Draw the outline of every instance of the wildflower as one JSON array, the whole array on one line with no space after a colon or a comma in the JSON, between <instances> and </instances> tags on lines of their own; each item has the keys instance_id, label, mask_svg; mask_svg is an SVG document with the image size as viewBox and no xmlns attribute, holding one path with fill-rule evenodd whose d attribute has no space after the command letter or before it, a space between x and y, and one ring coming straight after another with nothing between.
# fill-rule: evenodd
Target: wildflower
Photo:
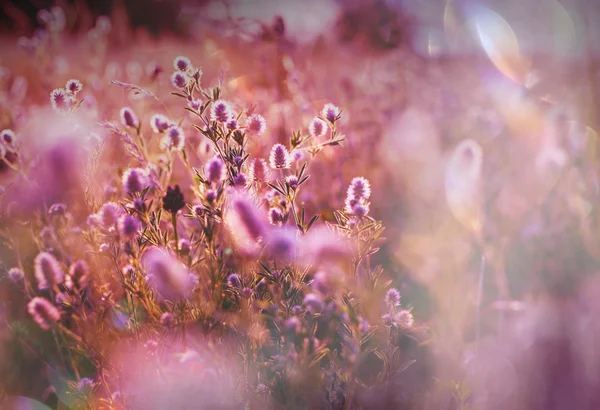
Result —
<instances>
[{"instance_id":1,"label":"wildflower","mask_svg":"<svg viewBox=\"0 0 600 410\"><path fill-rule=\"evenodd\" d=\"M319 295L313 293L309 293L304 297L303 301L304 307L305 305L306 310L313 314L320 313L324 308L324 303Z\"/></svg>"},{"instance_id":2,"label":"wildflower","mask_svg":"<svg viewBox=\"0 0 600 410\"><path fill-rule=\"evenodd\" d=\"M387 313L383 315L382 314L382 319L383 323L387 326L391 326L394 325L394 320L391 314Z\"/></svg>"},{"instance_id":3,"label":"wildflower","mask_svg":"<svg viewBox=\"0 0 600 410\"><path fill-rule=\"evenodd\" d=\"M120 217L118 221L118 225L119 235L125 240L129 240L134 239L137 235L141 227L140 221L135 217L126 214Z\"/></svg>"},{"instance_id":4,"label":"wildflower","mask_svg":"<svg viewBox=\"0 0 600 410\"><path fill-rule=\"evenodd\" d=\"M63 270L56 258L51 254L47 252L41 252L36 257L34 261L34 274L38 283L38 289L42 290L49 289L64 282L65 275Z\"/></svg>"},{"instance_id":5,"label":"wildflower","mask_svg":"<svg viewBox=\"0 0 600 410\"><path fill-rule=\"evenodd\" d=\"M192 209L192 213L196 216L201 216L204 212L204 207L201 205L195 205Z\"/></svg>"},{"instance_id":6,"label":"wildflower","mask_svg":"<svg viewBox=\"0 0 600 410\"><path fill-rule=\"evenodd\" d=\"M244 287L240 293L240 294L243 298L248 299L252 296L252 292L253 293L251 289L247 287Z\"/></svg>"},{"instance_id":7,"label":"wildflower","mask_svg":"<svg viewBox=\"0 0 600 410\"><path fill-rule=\"evenodd\" d=\"M190 60L186 57L182 56L177 56L174 60L173 64L175 69L181 72L185 72L191 65L191 64Z\"/></svg>"},{"instance_id":8,"label":"wildflower","mask_svg":"<svg viewBox=\"0 0 600 410\"><path fill-rule=\"evenodd\" d=\"M370 207L370 203L366 201L360 201L353 205L351 214L352 214L358 217L363 217L367 215L369 211Z\"/></svg>"},{"instance_id":9,"label":"wildflower","mask_svg":"<svg viewBox=\"0 0 600 410\"><path fill-rule=\"evenodd\" d=\"M122 124L127 127L133 128L137 128L139 125L139 120L131 108L127 107L123 107L120 111L120 119Z\"/></svg>"},{"instance_id":10,"label":"wildflower","mask_svg":"<svg viewBox=\"0 0 600 410\"><path fill-rule=\"evenodd\" d=\"M294 334L301 332L302 324L300 320L297 316L292 316L284 322L284 329L287 333Z\"/></svg>"},{"instance_id":11,"label":"wildflower","mask_svg":"<svg viewBox=\"0 0 600 410\"><path fill-rule=\"evenodd\" d=\"M308 129L309 129L309 133L313 138L317 138L321 137L325 134L326 130L326 126L325 122L320 119L315 117L311 122Z\"/></svg>"},{"instance_id":12,"label":"wildflower","mask_svg":"<svg viewBox=\"0 0 600 410\"><path fill-rule=\"evenodd\" d=\"M243 187L247 185L247 180L246 176L242 173L238 173L234 178L233 181L235 186L239 187Z\"/></svg>"},{"instance_id":13,"label":"wildflower","mask_svg":"<svg viewBox=\"0 0 600 410\"><path fill-rule=\"evenodd\" d=\"M269 159L271 168L276 169L290 168L291 163L290 157L286 147L281 144L275 144L272 148Z\"/></svg>"},{"instance_id":14,"label":"wildflower","mask_svg":"<svg viewBox=\"0 0 600 410\"><path fill-rule=\"evenodd\" d=\"M284 216L280 209L275 207L274 207L270 209L268 214L270 223L274 225L281 225L283 222Z\"/></svg>"},{"instance_id":15,"label":"wildflower","mask_svg":"<svg viewBox=\"0 0 600 410\"><path fill-rule=\"evenodd\" d=\"M227 281L228 285L235 288L241 288L241 282L238 274L234 273L233 273L228 276Z\"/></svg>"},{"instance_id":16,"label":"wildflower","mask_svg":"<svg viewBox=\"0 0 600 410\"><path fill-rule=\"evenodd\" d=\"M347 191L347 198L350 198L358 200L365 199L369 199L371 194L370 183L366 178L360 177L353 178Z\"/></svg>"},{"instance_id":17,"label":"wildflower","mask_svg":"<svg viewBox=\"0 0 600 410\"><path fill-rule=\"evenodd\" d=\"M237 130L239 127L239 125L237 119L233 118L229 120L226 125L228 130L233 131Z\"/></svg>"},{"instance_id":18,"label":"wildflower","mask_svg":"<svg viewBox=\"0 0 600 410\"><path fill-rule=\"evenodd\" d=\"M10 147L14 146L16 139L15 133L10 129L5 129L0 132L0 142L4 143L6 146Z\"/></svg>"},{"instance_id":19,"label":"wildflower","mask_svg":"<svg viewBox=\"0 0 600 410\"><path fill-rule=\"evenodd\" d=\"M188 102L188 107L194 111L199 111L202 105L202 100L198 99L195 99Z\"/></svg>"},{"instance_id":20,"label":"wildflower","mask_svg":"<svg viewBox=\"0 0 600 410\"><path fill-rule=\"evenodd\" d=\"M398 327L404 329L411 329L414 323L414 319L413 316L411 312L407 310L401 310L401 311L397 313L394 317L394 324Z\"/></svg>"},{"instance_id":21,"label":"wildflower","mask_svg":"<svg viewBox=\"0 0 600 410\"><path fill-rule=\"evenodd\" d=\"M85 377L80 380L77 384L77 392L83 395L89 395L93 389L95 385L95 383L92 379Z\"/></svg>"},{"instance_id":22,"label":"wildflower","mask_svg":"<svg viewBox=\"0 0 600 410\"><path fill-rule=\"evenodd\" d=\"M82 89L82 85L80 81L76 79L71 79L67 81L65 88L68 94L72 96L76 96Z\"/></svg>"},{"instance_id":23,"label":"wildflower","mask_svg":"<svg viewBox=\"0 0 600 410\"><path fill-rule=\"evenodd\" d=\"M49 216L62 216L66 214L67 208L66 204L60 203L55 203L49 208L48 213Z\"/></svg>"},{"instance_id":24,"label":"wildflower","mask_svg":"<svg viewBox=\"0 0 600 410\"><path fill-rule=\"evenodd\" d=\"M122 179L123 188L125 192L131 195L143 191L148 185L148 181L147 174L145 170L140 168L130 168L124 172Z\"/></svg>"},{"instance_id":25,"label":"wildflower","mask_svg":"<svg viewBox=\"0 0 600 410\"><path fill-rule=\"evenodd\" d=\"M13 282L16 283L20 283L24 280L25 276L23 271L20 268L16 267L12 267L14 268L9 269L8 274L9 279Z\"/></svg>"},{"instance_id":26,"label":"wildflower","mask_svg":"<svg viewBox=\"0 0 600 410\"><path fill-rule=\"evenodd\" d=\"M295 175L291 175L285 178L286 182L286 183L292 190L296 190L298 186L298 179Z\"/></svg>"},{"instance_id":27,"label":"wildflower","mask_svg":"<svg viewBox=\"0 0 600 410\"><path fill-rule=\"evenodd\" d=\"M258 114L255 114L247 118L246 125L249 132L254 135L261 135L265 132L266 128L266 123L265 118Z\"/></svg>"},{"instance_id":28,"label":"wildflower","mask_svg":"<svg viewBox=\"0 0 600 410\"><path fill-rule=\"evenodd\" d=\"M205 168L205 172L207 180L211 182L216 184L220 182L226 178L226 169L224 164L220 157L216 156L210 160L209 160Z\"/></svg>"},{"instance_id":29,"label":"wildflower","mask_svg":"<svg viewBox=\"0 0 600 410\"><path fill-rule=\"evenodd\" d=\"M185 143L185 137L181 128L175 125L171 125L167 130L166 134L161 140L161 148L165 150L170 149L177 151L182 151L184 147Z\"/></svg>"},{"instance_id":30,"label":"wildflower","mask_svg":"<svg viewBox=\"0 0 600 410\"><path fill-rule=\"evenodd\" d=\"M257 240L264 234L264 228L260 220L256 211L248 200L240 198L233 201L232 206L233 210L239 218L241 225L252 239Z\"/></svg>"},{"instance_id":31,"label":"wildflower","mask_svg":"<svg viewBox=\"0 0 600 410\"><path fill-rule=\"evenodd\" d=\"M267 176L269 171L265 160L260 158L256 158L250 163L249 172L249 177L250 181L267 181Z\"/></svg>"},{"instance_id":32,"label":"wildflower","mask_svg":"<svg viewBox=\"0 0 600 410\"><path fill-rule=\"evenodd\" d=\"M184 197L180 190L179 185L175 185L175 188L168 187L166 195L163 198L163 208L173 214L177 213L181 209L185 206Z\"/></svg>"},{"instance_id":33,"label":"wildflower","mask_svg":"<svg viewBox=\"0 0 600 410\"><path fill-rule=\"evenodd\" d=\"M187 270L175 256L166 250L158 247L152 247L143 254L142 259L149 284L154 288L160 298L173 301L184 298L189 294L190 289Z\"/></svg>"},{"instance_id":34,"label":"wildflower","mask_svg":"<svg viewBox=\"0 0 600 410\"><path fill-rule=\"evenodd\" d=\"M50 93L50 100L52 105L54 109L58 111L62 111L66 110L70 107L71 99L67 94L66 90L62 89L63 88L59 88L54 90Z\"/></svg>"},{"instance_id":35,"label":"wildflower","mask_svg":"<svg viewBox=\"0 0 600 410\"><path fill-rule=\"evenodd\" d=\"M123 212L123 209L117 204L113 202L106 202L102 207L99 212L101 222L107 229L116 225L119 218Z\"/></svg>"},{"instance_id":36,"label":"wildflower","mask_svg":"<svg viewBox=\"0 0 600 410\"><path fill-rule=\"evenodd\" d=\"M171 81L172 85L176 88L185 88L187 85L189 81L189 77L185 73L181 72L174 72L171 77Z\"/></svg>"},{"instance_id":37,"label":"wildflower","mask_svg":"<svg viewBox=\"0 0 600 410\"><path fill-rule=\"evenodd\" d=\"M161 133L168 129L170 125L170 121L164 115L158 114L156 114L151 117L150 124L153 131L157 133Z\"/></svg>"},{"instance_id":38,"label":"wildflower","mask_svg":"<svg viewBox=\"0 0 600 410\"><path fill-rule=\"evenodd\" d=\"M168 329L168 328L172 328L175 322L175 318L172 313L168 312L166 312L161 315L160 320L160 324L164 327Z\"/></svg>"},{"instance_id":39,"label":"wildflower","mask_svg":"<svg viewBox=\"0 0 600 410\"><path fill-rule=\"evenodd\" d=\"M400 305L401 297L400 293L397 289L393 288L392 288L387 291L387 292L384 299L385 302L388 307L392 308Z\"/></svg>"},{"instance_id":40,"label":"wildflower","mask_svg":"<svg viewBox=\"0 0 600 410\"><path fill-rule=\"evenodd\" d=\"M331 123L333 123L339 119L340 113L340 109L336 106L332 104L326 104L323 109L321 113L323 117Z\"/></svg>"},{"instance_id":41,"label":"wildflower","mask_svg":"<svg viewBox=\"0 0 600 410\"><path fill-rule=\"evenodd\" d=\"M89 267L87 263L83 260L78 260L72 264L69 268L69 275L72 281L81 289L85 288L87 284L89 276Z\"/></svg>"},{"instance_id":42,"label":"wildflower","mask_svg":"<svg viewBox=\"0 0 600 410\"><path fill-rule=\"evenodd\" d=\"M44 330L49 330L53 324L60 320L60 311L46 299L41 297L33 297L27 306L28 312L39 326Z\"/></svg>"},{"instance_id":43,"label":"wildflower","mask_svg":"<svg viewBox=\"0 0 600 410\"><path fill-rule=\"evenodd\" d=\"M231 107L226 101L222 100L218 100L213 103L211 111L211 120L223 123L227 123L232 116Z\"/></svg>"}]
</instances>

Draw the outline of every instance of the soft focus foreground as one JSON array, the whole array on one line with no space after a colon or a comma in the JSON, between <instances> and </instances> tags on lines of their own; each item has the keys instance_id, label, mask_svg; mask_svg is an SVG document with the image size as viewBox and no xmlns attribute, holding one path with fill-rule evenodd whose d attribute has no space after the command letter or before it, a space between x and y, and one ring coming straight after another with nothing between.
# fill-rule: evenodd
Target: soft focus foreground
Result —
<instances>
[{"instance_id":1,"label":"soft focus foreground","mask_svg":"<svg viewBox=\"0 0 600 410\"><path fill-rule=\"evenodd\" d=\"M599 282L598 96L598 12L585 2L536 1L535 19L524 18L535 2L501 4L447 1L420 7L408 2L374 1L240 2L156 2L143 11L135 2L116 2L104 10L82 3L29 10L8 2L1 22L0 119L0 409L600 409Z\"/></svg>"}]
</instances>

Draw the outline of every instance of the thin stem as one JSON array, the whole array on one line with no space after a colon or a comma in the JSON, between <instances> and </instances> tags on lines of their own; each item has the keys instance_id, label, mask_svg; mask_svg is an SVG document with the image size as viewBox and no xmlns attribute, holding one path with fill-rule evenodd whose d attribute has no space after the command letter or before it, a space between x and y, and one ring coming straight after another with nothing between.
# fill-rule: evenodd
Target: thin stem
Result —
<instances>
[{"instance_id":1,"label":"thin stem","mask_svg":"<svg viewBox=\"0 0 600 410\"><path fill-rule=\"evenodd\" d=\"M486 263L485 255L482 250L479 275L478 279L478 283L476 299L476 345L479 346L480 332L480 309L483 290L483 285L484 275Z\"/></svg>"}]
</instances>

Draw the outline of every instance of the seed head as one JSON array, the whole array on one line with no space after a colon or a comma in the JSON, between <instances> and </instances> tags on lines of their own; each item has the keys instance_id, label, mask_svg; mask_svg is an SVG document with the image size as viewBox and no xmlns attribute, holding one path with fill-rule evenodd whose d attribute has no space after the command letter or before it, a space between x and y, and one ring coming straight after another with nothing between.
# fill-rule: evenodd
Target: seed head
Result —
<instances>
[{"instance_id":1,"label":"seed head","mask_svg":"<svg viewBox=\"0 0 600 410\"><path fill-rule=\"evenodd\" d=\"M60 313L54 305L46 299L41 297L33 297L27 306L28 312L39 326L44 330L49 330L56 322L60 320Z\"/></svg>"},{"instance_id":2,"label":"seed head","mask_svg":"<svg viewBox=\"0 0 600 410\"><path fill-rule=\"evenodd\" d=\"M272 148L269 159L271 168L276 169L280 169L289 168L291 164L291 159L289 153L287 149L284 145L280 144L275 144Z\"/></svg>"}]
</instances>

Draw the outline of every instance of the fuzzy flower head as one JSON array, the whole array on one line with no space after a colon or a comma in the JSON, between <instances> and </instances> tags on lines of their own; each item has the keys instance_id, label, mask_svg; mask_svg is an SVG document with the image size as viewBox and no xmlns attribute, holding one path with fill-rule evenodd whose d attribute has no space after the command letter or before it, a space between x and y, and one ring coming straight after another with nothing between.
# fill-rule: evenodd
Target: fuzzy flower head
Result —
<instances>
[{"instance_id":1,"label":"fuzzy flower head","mask_svg":"<svg viewBox=\"0 0 600 410\"><path fill-rule=\"evenodd\" d=\"M220 157L216 156L211 159L207 162L205 169L205 173L206 179L212 183L217 184L222 181L226 178L226 167Z\"/></svg>"},{"instance_id":2,"label":"fuzzy flower head","mask_svg":"<svg viewBox=\"0 0 600 410\"><path fill-rule=\"evenodd\" d=\"M308 293L305 297L303 301L303 305L305 306L306 310L313 314L320 313L324 309L325 305L321 297L317 294L313 293Z\"/></svg>"},{"instance_id":3,"label":"fuzzy flower head","mask_svg":"<svg viewBox=\"0 0 600 410\"><path fill-rule=\"evenodd\" d=\"M402 329L410 329L412 328L414 323L414 319L412 313L408 310L401 310L393 317L394 325Z\"/></svg>"},{"instance_id":4,"label":"fuzzy flower head","mask_svg":"<svg viewBox=\"0 0 600 410\"><path fill-rule=\"evenodd\" d=\"M248 117L246 124L247 129L251 134L256 135L261 135L265 132L266 128L266 122L263 116L255 114Z\"/></svg>"},{"instance_id":5,"label":"fuzzy flower head","mask_svg":"<svg viewBox=\"0 0 600 410\"><path fill-rule=\"evenodd\" d=\"M131 195L143 191L149 185L148 180L147 174L145 170L140 168L130 168L124 172L122 179L122 183L124 191Z\"/></svg>"},{"instance_id":6,"label":"fuzzy flower head","mask_svg":"<svg viewBox=\"0 0 600 410\"><path fill-rule=\"evenodd\" d=\"M15 133L11 130L9 129L5 129L0 132L0 143L4 144L9 147L13 147L15 145L16 139Z\"/></svg>"},{"instance_id":7,"label":"fuzzy flower head","mask_svg":"<svg viewBox=\"0 0 600 410\"><path fill-rule=\"evenodd\" d=\"M282 224L284 220L284 216L282 212L279 208L274 207L270 209L268 214L270 223L274 225L282 225Z\"/></svg>"},{"instance_id":8,"label":"fuzzy flower head","mask_svg":"<svg viewBox=\"0 0 600 410\"><path fill-rule=\"evenodd\" d=\"M174 72L171 77L171 82L174 87L177 88L183 89L187 86L189 81L189 77L185 73L181 72Z\"/></svg>"},{"instance_id":9,"label":"fuzzy flower head","mask_svg":"<svg viewBox=\"0 0 600 410\"><path fill-rule=\"evenodd\" d=\"M242 173L237 173L239 174L236 174L233 180L234 184L234 186L239 187L244 187L246 186L248 181L246 175Z\"/></svg>"},{"instance_id":10,"label":"fuzzy flower head","mask_svg":"<svg viewBox=\"0 0 600 410\"><path fill-rule=\"evenodd\" d=\"M118 223L118 229L120 237L126 240L131 240L137 237L138 233L141 228L141 222L135 217L127 214L120 217Z\"/></svg>"},{"instance_id":11,"label":"fuzzy flower head","mask_svg":"<svg viewBox=\"0 0 600 410\"><path fill-rule=\"evenodd\" d=\"M27 308L28 312L39 326L44 330L49 330L54 324L60 320L60 312L53 304L46 299L41 297L35 297L28 303Z\"/></svg>"},{"instance_id":12,"label":"fuzzy flower head","mask_svg":"<svg viewBox=\"0 0 600 410\"><path fill-rule=\"evenodd\" d=\"M323 136L326 132L326 123L322 120L318 118L315 117L311 122L308 128L310 136L314 138L318 138Z\"/></svg>"},{"instance_id":13,"label":"fuzzy flower head","mask_svg":"<svg viewBox=\"0 0 600 410\"><path fill-rule=\"evenodd\" d=\"M365 200L369 199L371 192L370 183L366 178L362 177L354 177L351 182L347 192L347 198L350 198L358 200L364 199Z\"/></svg>"},{"instance_id":14,"label":"fuzzy flower head","mask_svg":"<svg viewBox=\"0 0 600 410\"><path fill-rule=\"evenodd\" d=\"M9 269L8 274L9 279L13 282L16 283L20 283L24 280L25 276L23 271L20 268L16 267L12 267L14 268Z\"/></svg>"},{"instance_id":15,"label":"fuzzy flower head","mask_svg":"<svg viewBox=\"0 0 600 410\"><path fill-rule=\"evenodd\" d=\"M50 101L54 109L58 111L65 111L69 109L71 105L71 97L68 95L66 90L62 88L57 88L50 93Z\"/></svg>"},{"instance_id":16,"label":"fuzzy flower head","mask_svg":"<svg viewBox=\"0 0 600 410\"><path fill-rule=\"evenodd\" d=\"M185 145L185 137L181 128L175 125L171 125L167 130L165 136L161 140L161 148L164 150L182 151Z\"/></svg>"},{"instance_id":17,"label":"fuzzy flower head","mask_svg":"<svg viewBox=\"0 0 600 410\"><path fill-rule=\"evenodd\" d=\"M269 159L270 164L271 168L276 169L280 169L289 168L291 164L291 159L289 153L287 149L284 145L280 144L275 144L272 148Z\"/></svg>"},{"instance_id":18,"label":"fuzzy flower head","mask_svg":"<svg viewBox=\"0 0 600 410\"><path fill-rule=\"evenodd\" d=\"M82 84L79 80L75 79L71 79L67 81L65 88L68 94L72 96L76 96L82 89L83 88Z\"/></svg>"},{"instance_id":19,"label":"fuzzy flower head","mask_svg":"<svg viewBox=\"0 0 600 410\"><path fill-rule=\"evenodd\" d=\"M199 111L202 105L202 100L198 99L195 99L188 102L188 107L194 111Z\"/></svg>"},{"instance_id":20,"label":"fuzzy flower head","mask_svg":"<svg viewBox=\"0 0 600 410\"><path fill-rule=\"evenodd\" d=\"M271 258L280 261L285 261L289 262L299 255L300 247L300 242L298 237L298 233L296 229L287 229L287 227L273 227L267 231L264 238L264 248L267 255Z\"/></svg>"},{"instance_id":21,"label":"fuzzy flower head","mask_svg":"<svg viewBox=\"0 0 600 410\"><path fill-rule=\"evenodd\" d=\"M401 297L400 293L397 289L393 288L389 289L385 296L384 300L387 306L391 308L396 307L400 305Z\"/></svg>"},{"instance_id":22,"label":"fuzzy flower head","mask_svg":"<svg viewBox=\"0 0 600 410\"><path fill-rule=\"evenodd\" d=\"M269 170L267 164L265 160L260 158L256 158L250 162L249 173L249 177L250 181L267 181Z\"/></svg>"},{"instance_id":23,"label":"fuzzy flower head","mask_svg":"<svg viewBox=\"0 0 600 410\"><path fill-rule=\"evenodd\" d=\"M161 315L160 320L160 324L167 329L172 328L175 322L175 318L173 314L169 312L166 312Z\"/></svg>"},{"instance_id":24,"label":"fuzzy flower head","mask_svg":"<svg viewBox=\"0 0 600 410\"><path fill-rule=\"evenodd\" d=\"M34 274L38 284L38 289L41 290L49 289L64 282L65 274L61 266L55 257L51 253L45 252L41 252L36 257L34 261Z\"/></svg>"},{"instance_id":25,"label":"fuzzy flower head","mask_svg":"<svg viewBox=\"0 0 600 410\"><path fill-rule=\"evenodd\" d=\"M233 131L237 130L240 127L236 118L231 118L227 123L226 125L228 130Z\"/></svg>"},{"instance_id":26,"label":"fuzzy flower head","mask_svg":"<svg viewBox=\"0 0 600 410\"><path fill-rule=\"evenodd\" d=\"M163 208L168 211L174 214L176 213L185 206L185 202L183 194L180 189L179 185L175 185L175 189L170 186L167 188L167 192L163 199Z\"/></svg>"},{"instance_id":27,"label":"fuzzy flower head","mask_svg":"<svg viewBox=\"0 0 600 410\"><path fill-rule=\"evenodd\" d=\"M151 117L150 124L153 131L157 133L161 133L165 131L169 128L170 124L170 122L168 118L161 114L156 114Z\"/></svg>"},{"instance_id":28,"label":"fuzzy flower head","mask_svg":"<svg viewBox=\"0 0 600 410\"><path fill-rule=\"evenodd\" d=\"M78 260L72 264L69 268L69 275L72 281L77 287L81 289L85 288L88 282L90 273L90 269L88 264L83 260Z\"/></svg>"},{"instance_id":29,"label":"fuzzy flower head","mask_svg":"<svg viewBox=\"0 0 600 410\"><path fill-rule=\"evenodd\" d=\"M228 204L225 215L225 222L236 246L243 252L249 254L253 254L259 250L258 242L262 239L266 232L268 225L266 215L258 209L256 202L240 190L235 193Z\"/></svg>"},{"instance_id":30,"label":"fuzzy flower head","mask_svg":"<svg viewBox=\"0 0 600 410\"><path fill-rule=\"evenodd\" d=\"M164 300L174 301L186 298L190 291L190 284L188 278L188 271L177 257L165 249L156 247L152 247L143 254L142 261L146 274L147 279L150 285L156 292L159 297Z\"/></svg>"},{"instance_id":31,"label":"fuzzy flower head","mask_svg":"<svg viewBox=\"0 0 600 410\"><path fill-rule=\"evenodd\" d=\"M123 107L120 111L120 119L122 124L127 127L133 128L137 128L139 125L139 120L131 108L127 107Z\"/></svg>"},{"instance_id":32,"label":"fuzzy flower head","mask_svg":"<svg viewBox=\"0 0 600 410\"><path fill-rule=\"evenodd\" d=\"M231 119L232 115L232 110L228 102L221 100L217 100L212 104L211 111L211 120L216 121L222 123L227 123Z\"/></svg>"},{"instance_id":33,"label":"fuzzy flower head","mask_svg":"<svg viewBox=\"0 0 600 410\"><path fill-rule=\"evenodd\" d=\"M182 56L179 56L174 59L173 63L174 69L183 72L187 71L191 64L190 60L186 57Z\"/></svg>"},{"instance_id":34,"label":"fuzzy flower head","mask_svg":"<svg viewBox=\"0 0 600 410\"><path fill-rule=\"evenodd\" d=\"M332 104L326 104L323 109L321 113L322 116L331 123L333 123L339 119L340 113L340 109L336 106Z\"/></svg>"},{"instance_id":35,"label":"fuzzy flower head","mask_svg":"<svg viewBox=\"0 0 600 410\"><path fill-rule=\"evenodd\" d=\"M117 204L113 202L109 202L104 204L98 213L101 222L106 229L115 226L119 218L123 212L123 209Z\"/></svg>"}]
</instances>

